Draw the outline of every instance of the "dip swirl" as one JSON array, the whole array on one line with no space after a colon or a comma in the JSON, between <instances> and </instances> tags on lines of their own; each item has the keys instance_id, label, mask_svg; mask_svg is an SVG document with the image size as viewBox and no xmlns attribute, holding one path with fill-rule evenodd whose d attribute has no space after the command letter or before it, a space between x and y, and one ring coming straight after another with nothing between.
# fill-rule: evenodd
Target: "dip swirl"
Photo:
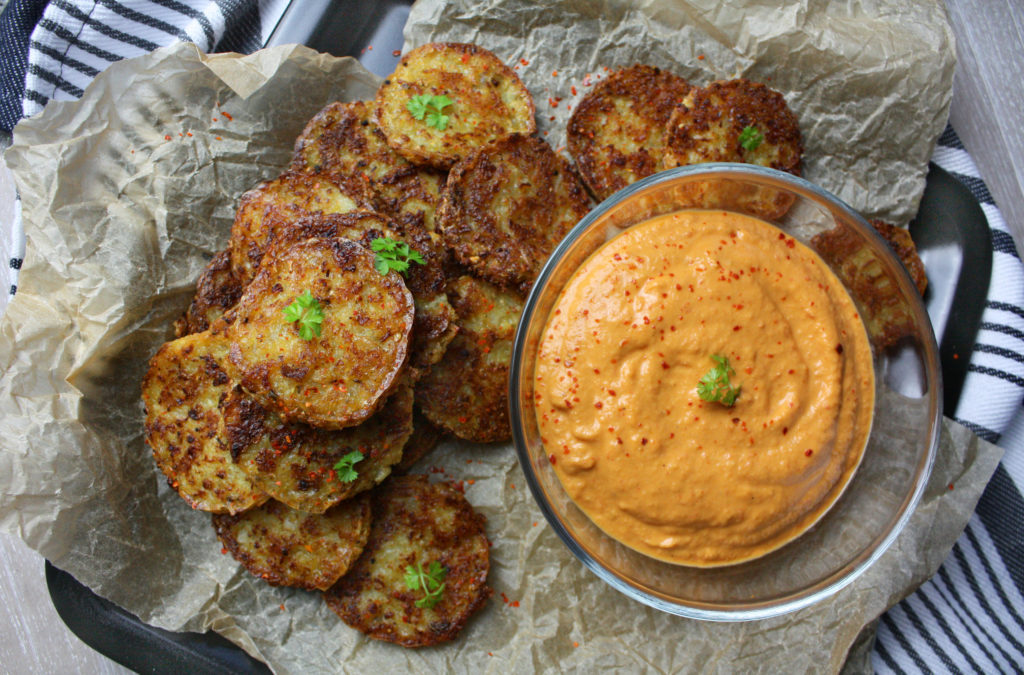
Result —
<instances>
[{"instance_id":1,"label":"dip swirl","mask_svg":"<svg viewBox=\"0 0 1024 675\"><path fill-rule=\"evenodd\" d=\"M691 210L661 216L627 229L592 255L567 284L550 315L541 340L535 374L535 408L542 441L557 475L571 498L604 532L641 553L673 563L694 566L728 565L759 557L791 541L812 526L839 497L860 462L870 429L875 395L871 348L856 308L842 285L814 252L766 222L731 212ZM711 355L727 357L740 393L733 406L701 400L696 385L716 364Z\"/></svg>"}]
</instances>

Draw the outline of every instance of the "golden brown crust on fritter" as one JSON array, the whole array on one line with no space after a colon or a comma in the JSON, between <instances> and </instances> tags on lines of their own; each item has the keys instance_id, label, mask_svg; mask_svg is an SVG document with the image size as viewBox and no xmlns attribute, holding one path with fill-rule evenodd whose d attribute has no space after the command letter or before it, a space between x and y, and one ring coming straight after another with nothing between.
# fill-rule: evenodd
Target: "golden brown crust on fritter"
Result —
<instances>
[{"instance_id":1,"label":"golden brown crust on fritter","mask_svg":"<svg viewBox=\"0 0 1024 675\"><path fill-rule=\"evenodd\" d=\"M590 209L589 199L574 170L541 139L517 134L474 152L453 167L445 187L438 213L438 224L446 244L459 261L487 280L501 285L528 288L559 241Z\"/></svg>"},{"instance_id":2,"label":"golden brown crust on fritter","mask_svg":"<svg viewBox=\"0 0 1024 675\"><path fill-rule=\"evenodd\" d=\"M430 232L434 231L434 213L445 177L443 172L413 165L390 148L382 132L373 120L373 106L361 101L347 103L336 102L328 105L313 118L296 141L291 170L334 177L337 182L357 175L367 181L374 198L374 208L401 224L417 226Z\"/></svg>"},{"instance_id":3,"label":"golden brown crust on fritter","mask_svg":"<svg viewBox=\"0 0 1024 675\"><path fill-rule=\"evenodd\" d=\"M286 172L272 180L266 181L242 195L233 225L228 247L231 252L231 265L237 279L244 285L254 277L265 252L291 223L303 216L315 213L342 213L370 205L371 199L367 186L359 187L354 181L342 187L326 177L292 172Z\"/></svg>"},{"instance_id":4,"label":"golden brown crust on fritter","mask_svg":"<svg viewBox=\"0 0 1024 675\"><path fill-rule=\"evenodd\" d=\"M184 315L175 322L175 332L177 337L205 331L237 303L244 289L243 284L239 282L232 271L229 250L223 250L214 257L199 277L195 295Z\"/></svg>"},{"instance_id":5,"label":"golden brown crust on fritter","mask_svg":"<svg viewBox=\"0 0 1024 675\"><path fill-rule=\"evenodd\" d=\"M146 438L157 464L169 483L193 508L218 513L237 513L261 503L267 498L253 483L246 472L232 461L220 406L233 385L221 365L229 348L226 341L205 331L165 343L151 359L149 369L143 381L142 398L145 405L145 422Z\"/></svg>"},{"instance_id":6,"label":"golden brown crust on fritter","mask_svg":"<svg viewBox=\"0 0 1024 675\"><path fill-rule=\"evenodd\" d=\"M402 459L394 468L394 473L405 473L415 464L435 448L444 435L442 431L429 422L419 411L415 411L413 418L413 431L403 450Z\"/></svg>"},{"instance_id":7,"label":"golden brown crust on fritter","mask_svg":"<svg viewBox=\"0 0 1024 675\"><path fill-rule=\"evenodd\" d=\"M516 294L469 276L463 276L449 286L449 298L458 315L459 332L440 361L416 384L416 400L420 410L432 424L463 439L480 442L506 441L511 435L508 419L508 380L512 343L523 305L522 299Z\"/></svg>"},{"instance_id":8,"label":"golden brown crust on fritter","mask_svg":"<svg viewBox=\"0 0 1024 675\"><path fill-rule=\"evenodd\" d=\"M450 307L445 292L444 251L421 226L407 224L403 226L371 211L356 210L341 214L313 214L299 219L282 230L279 242L295 242L314 237L350 239L369 250L376 237L388 237L402 241L422 255L425 265L412 264L403 278L413 297L415 308L415 315L410 344L410 364L424 369L439 360L456 332L454 309Z\"/></svg>"},{"instance_id":9,"label":"golden brown crust on fritter","mask_svg":"<svg viewBox=\"0 0 1024 675\"><path fill-rule=\"evenodd\" d=\"M406 358L414 313L412 296L397 273L380 274L374 267L374 254L350 240L315 238L272 250L232 313L234 321L228 330L231 346L228 357L229 372L257 402L288 420L334 429L357 425L374 413L397 383ZM308 290L318 302L323 316L320 336L306 341L300 337L298 325L288 321L284 310Z\"/></svg>"},{"instance_id":10,"label":"golden brown crust on fritter","mask_svg":"<svg viewBox=\"0 0 1024 675\"><path fill-rule=\"evenodd\" d=\"M691 88L683 78L651 66L635 65L618 71L596 86L578 103L569 120L567 130L567 146L584 181L598 200L603 200L620 189L644 177L665 169L664 158L666 127L675 107Z\"/></svg>"},{"instance_id":11,"label":"golden brown crust on fritter","mask_svg":"<svg viewBox=\"0 0 1024 675\"><path fill-rule=\"evenodd\" d=\"M837 276L857 299L869 337L876 348L883 349L896 344L904 336L914 332L914 324L910 306L904 301L899 291L897 278L887 270L882 260L850 228L842 225L814 236L811 241L811 247L830 265Z\"/></svg>"},{"instance_id":12,"label":"golden brown crust on fritter","mask_svg":"<svg viewBox=\"0 0 1024 675\"><path fill-rule=\"evenodd\" d=\"M272 500L261 506L236 515L213 515L212 520L217 536L234 558L252 574L276 586L291 586L311 590L327 590L352 566L362 552L368 540L371 521L370 499L364 496L341 504L322 514L311 514L291 509L280 502Z\"/></svg>"},{"instance_id":13,"label":"golden brown crust on fritter","mask_svg":"<svg viewBox=\"0 0 1024 675\"><path fill-rule=\"evenodd\" d=\"M713 83L704 88L693 88L673 113L668 123L665 160L665 168L709 162L742 162L760 165L800 175L802 151L802 142L797 120L780 94L760 83L740 79ZM690 184L687 200L696 207L736 209L768 220L780 219L792 205L794 197L768 187L753 188L730 181L704 181ZM741 135L746 127L753 127L764 136L755 148L747 150L741 143Z\"/></svg>"},{"instance_id":14,"label":"golden brown crust on fritter","mask_svg":"<svg viewBox=\"0 0 1024 675\"><path fill-rule=\"evenodd\" d=\"M351 571L324 595L327 604L347 624L376 639L390 641L406 647L431 646L454 638L473 614L482 607L493 591L485 584L489 566L489 545L486 537L484 517L474 511L462 494L450 484L428 482L425 476L396 477L373 493L374 520L367 547ZM444 588L436 605L431 608L416 607L416 602L425 596L422 590L410 590L405 580L407 567L428 569L436 561L444 570Z\"/></svg>"},{"instance_id":15,"label":"golden brown crust on fritter","mask_svg":"<svg viewBox=\"0 0 1024 675\"><path fill-rule=\"evenodd\" d=\"M475 149L514 133L531 133L536 130L532 97L517 75L490 52L476 45L457 43L428 43L404 55L395 71L379 89L376 98L376 120L391 147L412 163L446 169ZM407 108L408 102L416 95L447 96L454 102L442 111L449 119L443 130L429 126L426 120L416 120Z\"/></svg>"},{"instance_id":16,"label":"golden brown crust on fritter","mask_svg":"<svg viewBox=\"0 0 1024 675\"><path fill-rule=\"evenodd\" d=\"M236 388L229 397L224 410L228 441L231 453L238 463L268 495L292 508L313 513L321 513L338 503L373 487L385 479L402 455L402 450L412 431L413 410L412 371L407 369L400 384L378 412L360 425L335 431L316 428L303 424L285 424L278 415L269 412ZM352 451L360 451L365 458L353 465L359 476L351 482L341 481L333 466Z\"/></svg>"},{"instance_id":17,"label":"golden brown crust on fritter","mask_svg":"<svg viewBox=\"0 0 1024 675\"><path fill-rule=\"evenodd\" d=\"M877 220L871 220L870 222L880 234L889 244L901 261L914 282L919 293L923 296L927 288L927 277L923 262L918 254L917 250L908 230Z\"/></svg>"},{"instance_id":18,"label":"golden brown crust on fritter","mask_svg":"<svg viewBox=\"0 0 1024 675\"><path fill-rule=\"evenodd\" d=\"M798 122L782 95L762 84L742 79L712 82L708 87L692 89L673 113L668 124L665 164L667 168L706 162L743 162L765 166L799 175L803 148ZM755 149L748 150L741 145L740 137L745 127L755 127L764 137Z\"/></svg>"}]
</instances>

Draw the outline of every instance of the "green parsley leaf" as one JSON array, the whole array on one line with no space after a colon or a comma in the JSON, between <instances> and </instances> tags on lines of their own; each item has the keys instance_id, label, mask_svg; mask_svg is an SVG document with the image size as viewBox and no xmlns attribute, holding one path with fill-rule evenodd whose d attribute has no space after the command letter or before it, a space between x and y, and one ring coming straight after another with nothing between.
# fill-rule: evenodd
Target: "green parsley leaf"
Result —
<instances>
[{"instance_id":1,"label":"green parsley leaf","mask_svg":"<svg viewBox=\"0 0 1024 675\"><path fill-rule=\"evenodd\" d=\"M732 385L729 378L736 374L729 364L728 358L720 355L711 355L712 360L717 363L711 370L702 377L698 384L697 389L698 394L703 401L718 402L727 407L732 407L740 393L741 387Z\"/></svg>"},{"instance_id":2,"label":"green parsley leaf","mask_svg":"<svg viewBox=\"0 0 1024 675\"><path fill-rule=\"evenodd\" d=\"M405 583L410 590L420 590L424 591L424 596L415 602L416 606L422 608L433 608L440 600L446 585L443 581L448 571L437 561L433 561L428 566L428 571L424 572L422 564L418 563L415 568L410 565L406 567L405 578Z\"/></svg>"},{"instance_id":3,"label":"green parsley leaf","mask_svg":"<svg viewBox=\"0 0 1024 675\"><path fill-rule=\"evenodd\" d=\"M355 450L344 456L332 467L337 471L339 480L343 482L349 483L353 481L358 477L358 472L352 467L357 463L363 460L364 456L362 452Z\"/></svg>"},{"instance_id":4,"label":"green parsley leaf","mask_svg":"<svg viewBox=\"0 0 1024 675\"><path fill-rule=\"evenodd\" d=\"M442 131L446 129L449 119L448 115L443 114L443 109L451 105L454 101L445 95L430 95L425 94L413 96L407 103L407 110L418 120L426 120L427 125Z\"/></svg>"},{"instance_id":5,"label":"green parsley leaf","mask_svg":"<svg viewBox=\"0 0 1024 675\"><path fill-rule=\"evenodd\" d=\"M758 130L755 126L746 126L741 132L739 136L739 143L745 150L750 151L756 150L764 140L764 136L762 132Z\"/></svg>"},{"instance_id":6,"label":"green parsley leaf","mask_svg":"<svg viewBox=\"0 0 1024 675\"><path fill-rule=\"evenodd\" d=\"M404 275L409 268L411 261L424 266L425 262L420 253L411 248L406 243L397 241L388 237L378 237L371 242L371 248L376 254L374 264L377 271L383 275L392 270Z\"/></svg>"},{"instance_id":7,"label":"green parsley leaf","mask_svg":"<svg viewBox=\"0 0 1024 675\"><path fill-rule=\"evenodd\" d=\"M415 95L407 103L407 109L413 116L416 120L423 120L427 110L431 97L430 95Z\"/></svg>"},{"instance_id":8,"label":"green parsley leaf","mask_svg":"<svg viewBox=\"0 0 1024 675\"><path fill-rule=\"evenodd\" d=\"M299 335L302 340L310 340L315 336L319 337L321 333L321 327L324 317L320 304L307 289L283 310L286 320L292 323L298 323Z\"/></svg>"}]
</instances>

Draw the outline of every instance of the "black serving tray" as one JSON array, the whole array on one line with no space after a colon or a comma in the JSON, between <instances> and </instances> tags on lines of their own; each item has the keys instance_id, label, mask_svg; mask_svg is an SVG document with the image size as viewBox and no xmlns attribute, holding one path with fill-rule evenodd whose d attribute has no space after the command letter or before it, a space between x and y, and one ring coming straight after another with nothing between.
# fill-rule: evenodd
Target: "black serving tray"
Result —
<instances>
[{"instance_id":1,"label":"black serving tray","mask_svg":"<svg viewBox=\"0 0 1024 675\"><path fill-rule=\"evenodd\" d=\"M987 221L978 203L967 188L942 169L931 163L919 211L909 228L928 273L929 287L924 299L939 342L945 395L944 408L947 415L954 415L979 325L991 275L992 247ZM207 674L238 673L270 673L268 668L216 633L174 633L147 625L130 613L95 594L71 576L45 562L46 583L56 611L71 630L88 645L118 663L139 672ZM398 64L394 52L402 48L402 31L412 2L397 0L362 2L355 0L305 0L291 3L273 31L267 45L298 43L338 56L355 56L370 70L384 78Z\"/></svg>"}]
</instances>

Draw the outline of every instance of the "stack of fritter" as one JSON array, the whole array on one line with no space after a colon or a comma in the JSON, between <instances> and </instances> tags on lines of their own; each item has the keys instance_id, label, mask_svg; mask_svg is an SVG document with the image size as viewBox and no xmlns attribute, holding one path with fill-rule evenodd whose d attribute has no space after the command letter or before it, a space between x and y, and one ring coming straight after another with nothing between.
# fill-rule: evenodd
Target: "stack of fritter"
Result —
<instances>
[{"instance_id":1,"label":"stack of fritter","mask_svg":"<svg viewBox=\"0 0 1024 675\"><path fill-rule=\"evenodd\" d=\"M147 440L170 485L194 508L214 513L213 524L226 549L251 572L274 584L326 591L327 602L344 621L374 637L416 647L451 639L487 598L489 558L484 522L455 487L418 476L388 477L408 470L445 434L482 443L509 439L507 392L512 341L526 295L555 246L592 204L574 168L535 134L533 98L512 70L483 48L464 44L427 44L405 55L372 102L332 103L317 114L298 138L289 170L242 195L227 249L216 255L198 281L195 298L175 327L178 338L156 352L143 385ZM798 173L801 147L795 118L775 91L742 80L695 89L676 76L642 65L615 73L581 101L569 124L568 147L598 200L642 177L677 164L714 160L751 161Z\"/></svg>"},{"instance_id":2,"label":"stack of fritter","mask_svg":"<svg viewBox=\"0 0 1024 675\"><path fill-rule=\"evenodd\" d=\"M374 102L334 103L313 118L298 140L289 170L242 195L227 250L216 255L198 282L195 299L176 326L179 337L154 355L144 386L147 439L167 480L193 507L215 513L214 525L225 546L248 570L272 583L328 591L329 603L345 621L375 637L417 647L452 638L491 593L486 584L489 556L483 521L454 487L413 476L386 479L408 451L403 470L430 449L442 430L476 442L508 439L507 385L510 348L524 293L552 248L590 206L583 188L568 164L534 136L533 99L513 72L487 51L469 44L426 45L405 56Z\"/></svg>"}]
</instances>

